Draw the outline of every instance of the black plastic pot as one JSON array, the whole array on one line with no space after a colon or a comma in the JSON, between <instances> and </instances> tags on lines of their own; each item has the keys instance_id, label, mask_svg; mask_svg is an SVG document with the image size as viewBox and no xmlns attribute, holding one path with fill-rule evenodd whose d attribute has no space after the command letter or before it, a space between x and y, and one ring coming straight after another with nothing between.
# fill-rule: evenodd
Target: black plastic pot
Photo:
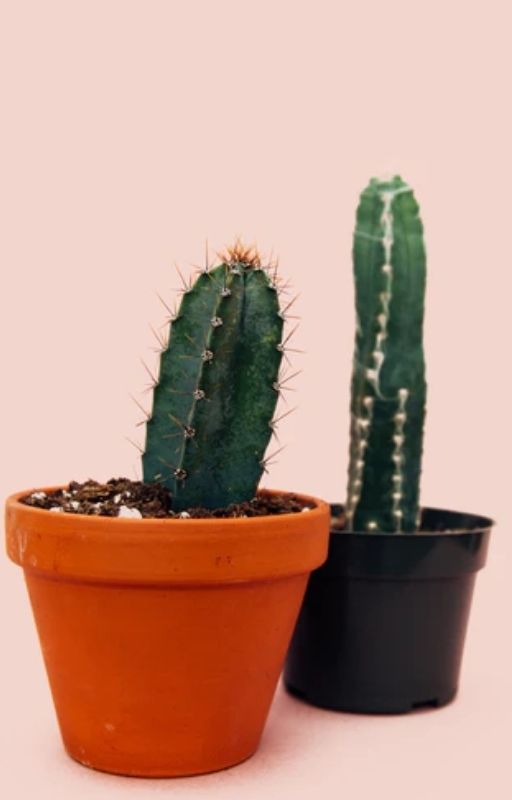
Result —
<instances>
[{"instance_id":1,"label":"black plastic pot","mask_svg":"<svg viewBox=\"0 0 512 800\"><path fill-rule=\"evenodd\" d=\"M332 531L328 559L322 567L312 574L288 654L284 676L286 687L293 694L315 705L335 710L368 713L404 713L423 706L439 707L449 703L457 692L464 642L476 574L484 565L493 521L484 517L436 509L424 509L421 532L413 534L355 533ZM342 507L333 505L333 514L338 516Z\"/></svg>"}]
</instances>

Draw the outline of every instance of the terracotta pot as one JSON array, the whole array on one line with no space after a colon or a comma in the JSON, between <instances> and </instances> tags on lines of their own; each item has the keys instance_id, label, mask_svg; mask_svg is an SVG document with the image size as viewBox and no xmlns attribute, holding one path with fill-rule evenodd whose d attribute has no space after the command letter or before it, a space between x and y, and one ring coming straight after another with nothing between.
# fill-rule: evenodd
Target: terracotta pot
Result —
<instances>
[{"instance_id":1,"label":"terracotta pot","mask_svg":"<svg viewBox=\"0 0 512 800\"><path fill-rule=\"evenodd\" d=\"M68 753L82 764L109 772L143 776L179 776L214 771L239 763L255 752L260 739L310 571L326 558L329 529L329 506L314 498L302 497L313 509L305 513L255 518L190 520L127 519L53 513L19 503L24 491L8 498L6 512L7 550L11 559L23 567L63 740Z\"/></svg>"}]
</instances>

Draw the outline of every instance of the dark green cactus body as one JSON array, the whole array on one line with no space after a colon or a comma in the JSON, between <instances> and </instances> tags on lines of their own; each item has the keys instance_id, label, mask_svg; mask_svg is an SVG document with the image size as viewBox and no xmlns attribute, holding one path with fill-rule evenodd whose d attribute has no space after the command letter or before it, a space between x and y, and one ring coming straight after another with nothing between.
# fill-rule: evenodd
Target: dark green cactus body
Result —
<instances>
[{"instance_id":1,"label":"dark green cactus body","mask_svg":"<svg viewBox=\"0 0 512 800\"><path fill-rule=\"evenodd\" d=\"M278 375L282 357L281 346L283 325L276 288L265 270L259 268L259 261L230 260L200 275L183 297L180 309L172 324L168 347L162 352L158 382L154 389L153 409L147 424L146 448L143 457L144 481L160 481L173 492L173 509L180 510L193 507L218 508L254 498L263 469L264 454L272 433L271 423L278 397Z\"/></svg>"},{"instance_id":2,"label":"dark green cactus body","mask_svg":"<svg viewBox=\"0 0 512 800\"><path fill-rule=\"evenodd\" d=\"M425 286L425 253L419 209L411 189L398 176L389 181L372 180L361 196L357 214L353 253L356 296L357 326L352 380L350 457L347 514L350 529L360 531L411 532L417 530L419 519L419 487L426 394L425 371L422 336Z\"/></svg>"}]
</instances>

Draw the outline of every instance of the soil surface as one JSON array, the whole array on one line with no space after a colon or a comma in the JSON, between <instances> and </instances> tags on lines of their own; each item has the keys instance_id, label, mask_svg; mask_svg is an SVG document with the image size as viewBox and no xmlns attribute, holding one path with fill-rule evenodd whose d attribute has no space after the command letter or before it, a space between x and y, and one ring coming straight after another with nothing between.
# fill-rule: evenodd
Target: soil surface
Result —
<instances>
[{"instance_id":1,"label":"soil surface","mask_svg":"<svg viewBox=\"0 0 512 800\"><path fill-rule=\"evenodd\" d=\"M260 495L250 501L231 505L227 508L211 510L202 508L191 508L186 511L174 512L172 508L172 496L169 490L161 484L134 481L124 478L116 478L104 483L89 480L83 483L72 481L66 488L51 492L36 491L20 499L22 503L56 513L67 513L140 519L145 518L219 518L250 517L300 512L312 510L293 494L285 494L274 496Z\"/></svg>"}]
</instances>

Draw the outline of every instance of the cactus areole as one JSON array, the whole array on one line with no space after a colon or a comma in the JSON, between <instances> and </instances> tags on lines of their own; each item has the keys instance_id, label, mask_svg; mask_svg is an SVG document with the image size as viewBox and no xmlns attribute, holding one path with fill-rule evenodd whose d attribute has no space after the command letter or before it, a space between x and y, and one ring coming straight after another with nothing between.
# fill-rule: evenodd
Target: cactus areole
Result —
<instances>
[{"instance_id":1,"label":"cactus areole","mask_svg":"<svg viewBox=\"0 0 512 800\"><path fill-rule=\"evenodd\" d=\"M426 262L422 224L412 190L399 176L388 181L372 180L361 196L357 214L353 251L357 320L351 396L351 426L348 492L346 508L348 529L353 531L414 532L419 528L419 490L426 391L422 330L423 326Z\"/></svg>"},{"instance_id":2,"label":"cactus areole","mask_svg":"<svg viewBox=\"0 0 512 800\"><path fill-rule=\"evenodd\" d=\"M279 393L279 373L283 352L282 340L283 324L276 283L267 270L263 268L256 251L238 245L230 249L220 264L199 274L195 282L185 289L179 310L172 321L168 344L161 354L158 380L154 388L152 412L147 422L145 451L142 456L144 481L160 482L172 491L174 509L202 508L220 508L254 498L264 466L264 455L272 433L272 421Z\"/></svg>"}]
</instances>

